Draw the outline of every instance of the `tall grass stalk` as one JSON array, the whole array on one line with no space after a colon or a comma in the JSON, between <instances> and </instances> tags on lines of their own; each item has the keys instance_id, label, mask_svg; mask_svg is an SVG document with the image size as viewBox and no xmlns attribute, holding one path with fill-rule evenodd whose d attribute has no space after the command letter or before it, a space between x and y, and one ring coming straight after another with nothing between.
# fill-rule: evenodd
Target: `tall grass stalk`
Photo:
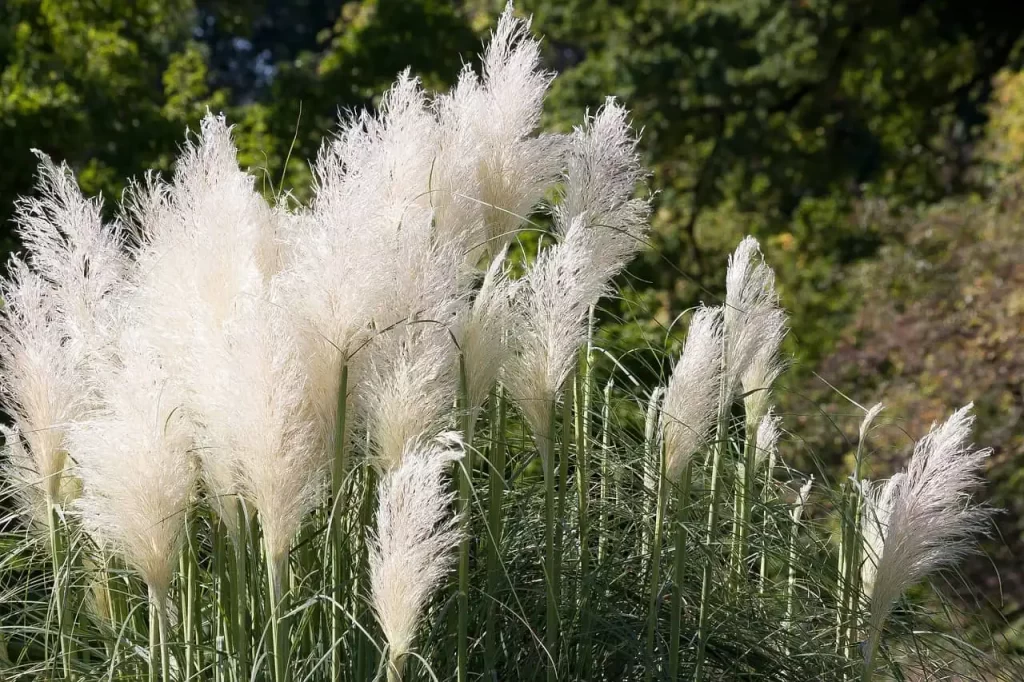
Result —
<instances>
[{"instance_id":1,"label":"tall grass stalk","mask_svg":"<svg viewBox=\"0 0 1024 682\"><path fill-rule=\"evenodd\" d=\"M568 478L569 462L571 454L571 444L575 441L572 434L573 420L573 402L570 393L567 389L563 396L560 422L561 426L561 438L559 442L558 473L558 503L556 508L555 569L556 580L555 585L557 604L561 607L563 596L568 592L563 584L562 557L565 545L565 540L568 487ZM574 374L568 378L569 387L573 384Z\"/></svg>"},{"instance_id":2,"label":"tall grass stalk","mask_svg":"<svg viewBox=\"0 0 1024 682\"><path fill-rule=\"evenodd\" d=\"M270 648L274 682L288 682L290 667L289 653L290 641L289 622L286 616L287 610L285 602L286 588L288 581L288 556L274 558L266 551L266 576L267 580L266 601L266 610L270 626Z\"/></svg>"},{"instance_id":3,"label":"tall grass stalk","mask_svg":"<svg viewBox=\"0 0 1024 682\"><path fill-rule=\"evenodd\" d=\"M591 490L590 454L589 450L591 442L589 417L591 385L590 362L590 340L587 348L581 352L579 364L575 377L575 427L577 460L576 465L576 474L578 498L577 518L580 556L578 601L580 616L581 640L578 655L583 677L589 677L590 655L590 611L591 587L589 575L591 558L589 513Z\"/></svg>"},{"instance_id":4,"label":"tall grass stalk","mask_svg":"<svg viewBox=\"0 0 1024 682\"><path fill-rule=\"evenodd\" d=\"M659 598L661 590L661 570L662 536L664 524L664 517L668 506L669 494L669 486L665 478L665 457L658 453L655 465L659 468L656 483L656 510L651 548L649 579L649 593L647 619L646 658L644 672L644 681L653 680L656 664L654 655L655 643L658 626L658 617L660 610Z\"/></svg>"},{"instance_id":5,"label":"tall grass stalk","mask_svg":"<svg viewBox=\"0 0 1024 682\"><path fill-rule=\"evenodd\" d=\"M470 523L475 421L476 412L469 401L465 358L461 355L459 360L461 429L464 435L465 455L460 461L455 462L457 487L457 508L461 533L459 545L457 601L457 682L467 682L469 662L469 629L470 615L469 611L470 555L472 539L470 531Z\"/></svg>"},{"instance_id":6,"label":"tall grass stalk","mask_svg":"<svg viewBox=\"0 0 1024 682\"><path fill-rule=\"evenodd\" d=\"M502 506L505 488L505 465L506 401L504 391L499 384L492 390L488 404L490 430L490 445L488 449L489 479L488 483L487 548L487 579L486 593L489 597L486 606L485 638L484 642L486 671L496 677L499 651L498 630L498 596L501 571Z\"/></svg>"},{"instance_id":7,"label":"tall grass stalk","mask_svg":"<svg viewBox=\"0 0 1024 682\"><path fill-rule=\"evenodd\" d=\"M150 587L149 594L149 634L150 638L149 661L149 678L150 682L171 680L170 651L168 640L169 623L165 596Z\"/></svg>"},{"instance_id":8,"label":"tall grass stalk","mask_svg":"<svg viewBox=\"0 0 1024 682\"><path fill-rule=\"evenodd\" d=\"M249 629L248 572L247 568L248 558L248 548L251 542L249 516L240 497L233 502L236 512L238 529L237 536L233 538L233 549L231 556L233 608L232 633L235 643L237 677L241 680L249 679L249 655L251 644Z\"/></svg>"},{"instance_id":9,"label":"tall grass stalk","mask_svg":"<svg viewBox=\"0 0 1024 682\"><path fill-rule=\"evenodd\" d=\"M656 514L657 494L662 466L659 445L660 435L658 430L660 415L660 404L664 391L664 387L658 386L651 391L648 401L644 427L644 458L642 464L645 506L648 513L652 515ZM639 543L640 553L646 561L650 559L650 550L654 531L641 524Z\"/></svg>"},{"instance_id":10,"label":"tall grass stalk","mask_svg":"<svg viewBox=\"0 0 1024 682\"><path fill-rule=\"evenodd\" d=\"M332 679L337 680L342 677L342 649L338 644L342 639L346 630L343 608L345 603L344 587L347 582L346 567L347 535L344 490L348 474L347 450L348 380L348 363L343 361L340 372L334 431L334 448L331 475L331 495L332 505L329 517L332 603L329 607L329 618L331 637L330 667Z\"/></svg>"},{"instance_id":11,"label":"tall grass stalk","mask_svg":"<svg viewBox=\"0 0 1024 682\"><path fill-rule=\"evenodd\" d=\"M185 655L183 672L186 680L190 680L196 676L201 666L200 659L199 623L196 611L200 607L195 547L197 526L195 520L186 521L184 533L185 537L184 547L179 557L180 573L183 582L179 587L181 622Z\"/></svg>"},{"instance_id":12,"label":"tall grass stalk","mask_svg":"<svg viewBox=\"0 0 1024 682\"><path fill-rule=\"evenodd\" d=\"M742 464L738 471L741 475L737 477L736 519L734 525L734 545L733 564L735 571L736 589L740 589L746 578L749 537L755 488L757 451L758 437L758 424L748 425L745 436Z\"/></svg>"},{"instance_id":13,"label":"tall grass stalk","mask_svg":"<svg viewBox=\"0 0 1024 682\"><path fill-rule=\"evenodd\" d=\"M546 674L548 682L554 682L557 678L557 669L559 645L559 602L557 573L559 558L556 553L556 478L558 473L555 469L554 455L555 451L556 402L550 404L550 426L548 432L536 440L540 447L544 480L544 505L545 553L544 557L546 592L546 619L545 642Z\"/></svg>"},{"instance_id":14,"label":"tall grass stalk","mask_svg":"<svg viewBox=\"0 0 1024 682\"><path fill-rule=\"evenodd\" d=\"M668 643L669 650L668 665L669 680L677 680L679 676L681 635L683 581L685 577L687 554L687 527L692 470L692 461L687 461L675 497L675 530L673 547L674 560L673 581L671 599L670 633Z\"/></svg>"},{"instance_id":15,"label":"tall grass stalk","mask_svg":"<svg viewBox=\"0 0 1024 682\"><path fill-rule=\"evenodd\" d=\"M703 564L698 622L697 645L694 679L698 682L704 679L708 637L710 632L710 616L712 607L712 585L714 578L714 560L719 518L719 498L722 481L721 469L728 444L728 434L730 402L725 382L723 380L718 412L716 433L711 454L707 520L704 540L707 556Z\"/></svg>"},{"instance_id":16,"label":"tall grass stalk","mask_svg":"<svg viewBox=\"0 0 1024 682\"><path fill-rule=\"evenodd\" d=\"M786 605L786 616L783 626L786 631L790 631L793 626L795 614L796 601L797 568L798 546L802 519L813 482L813 476L799 490L796 502L791 512L787 558L785 572L787 576L785 599Z\"/></svg>"},{"instance_id":17,"label":"tall grass stalk","mask_svg":"<svg viewBox=\"0 0 1024 682\"><path fill-rule=\"evenodd\" d=\"M57 624L58 648L60 652L60 659L64 678L70 680L72 672L72 662L71 641L68 631L68 623L67 602L69 594L64 577L66 552L62 538L64 534L60 522L60 517L55 501L49 499L45 500L48 540L48 546L53 577L52 590L52 598Z\"/></svg>"},{"instance_id":18,"label":"tall grass stalk","mask_svg":"<svg viewBox=\"0 0 1024 682\"><path fill-rule=\"evenodd\" d=\"M598 549L597 562L602 565L606 556L607 537L611 519L610 510L612 503L618 496L616 483L617 477L611 456L611 398L614 387L614 381L609 379L603 390L603 400L601 410L601 430L600 441L601 463L601 477L599 497L601 514L600 525L601 532L598 541Z\"/></svg>"}]
</instances>

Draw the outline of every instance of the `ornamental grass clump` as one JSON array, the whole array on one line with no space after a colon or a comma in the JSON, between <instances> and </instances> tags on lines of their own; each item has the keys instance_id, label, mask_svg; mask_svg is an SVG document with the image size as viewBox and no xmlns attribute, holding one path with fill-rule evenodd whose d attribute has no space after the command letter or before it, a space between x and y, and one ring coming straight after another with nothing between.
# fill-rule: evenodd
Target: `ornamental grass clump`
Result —
<instances>
[{"instance_id":1,"label":"ornamental grass clump","mask_svg":"<svg viewBox=\"0 0 1024 682\"><path fill-rule=\"evenodd\" d=\"M903 599L909 588L959 558L988 515L965 495L979 477L985 454L967 447L971 418L962 410L920 442L905 472L876 487L860 482L873 410L865 421L851 481L819 465L813 497L807 476L797 471L797 422L773 404L784 367L787 322L767 259L752 236L739 242L722 287L660 342L625 348L606 329L617 280L646 244L651 195L627 108L610 98L567 134L538 132L551 74L541 68L541 44L509 7L502 13L479 66L466 65L451 91L431 94L410 71L400 73L375 110L345 114L313 160L310 202L261 194L254 173L241 167L226 118L210 113L187 136L170 177L150 173L131 183L111 220L79 190L69 169L42 158L37 196L18 203L16 223L24 245L0 286L0 394L11 423L4 426L3 496L15 504L0 526L0 678L188 682L428 680L868 679L883 662L903 678L994 670L917 629L885 627L916 618Z\"/></svg>"}]
</instances>

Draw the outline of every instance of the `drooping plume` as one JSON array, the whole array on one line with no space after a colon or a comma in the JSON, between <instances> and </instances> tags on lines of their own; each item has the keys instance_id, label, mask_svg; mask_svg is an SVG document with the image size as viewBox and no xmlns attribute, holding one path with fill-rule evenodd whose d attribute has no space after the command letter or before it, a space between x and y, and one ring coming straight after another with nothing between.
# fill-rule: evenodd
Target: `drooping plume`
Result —
<instances>
[{"instance_id":1,"label":"drooping plume","mask_svg":"<svg viewBox=\"0 0 1024 682\"><path fill-rule=\"evenodd\" d=\"M973 422L972 405L967 405L956 412L944 423L935 427L917 445L906 469L866 494L864 512L864 564L862 570L862 583L869 598L869 633L876 641L894 603L906 589L931 573L960 559L971 549L974 535L983 529L989 515L989 510L970 503L970 490L979 484L981 469L990 451L975 449L969 442ZM866 648L866 665L871 667L875 646Z\"/></svg>"},{"instance_id":2,"label":"drooping plume","mask_svg":"<svg viewBox=\"0 0 1024 682\"><path fill-rule=\"evenodd\" d=\"M450 469L450 463L462 456L460 440L450 435L428 443L411 444L401 457L401 464L383 475L379 482L377 524L370 548L370 582L371 602L388 644L389 665L400 674L407 654L411 651L418 622L431 595L441 582L450 563L451 551L459 541L455 519L449 511L453 496L445 482L445 472Z\"/></svg>"},{"instance_id":3,"label":"drooping plume","mask_svg":"<svg viewBox=\"0 0 1024 682\"><path fill-rule=\"evenodd\" d=\"M720 391L722 348L722 308L701 308L694 313L683 350L670 378L665 395L662 417L662 425L666 475L671 480L677 480L692 457L705 442L717 414Z\"/></svg>"},{"instance_id":4,"label":"drooping plume","mask_svg":"<svg viewBox=\"0 0 1024 682\"><path fill-rule=\"evenodd\" d=\"M883 403L877 403L867 411L863 419L859 428L859 442L862 443L865 441L874 421L884 408Z\"/></svg>"}]
</instances>

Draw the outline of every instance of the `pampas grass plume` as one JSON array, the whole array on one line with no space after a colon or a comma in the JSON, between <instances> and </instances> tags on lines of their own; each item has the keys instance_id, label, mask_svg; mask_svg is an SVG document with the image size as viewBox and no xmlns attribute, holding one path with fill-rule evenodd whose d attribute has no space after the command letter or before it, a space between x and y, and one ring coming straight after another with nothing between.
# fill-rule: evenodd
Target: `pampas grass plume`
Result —
<instances>
[{"instance_id":1,"label":"pampas grass plume","mask_svg":"<svg viewBox=\"0 0 1024 682\"><path fill-rule=\"evenodd\" d=\"M664 399L662 418L663 443L666 462L666 474L670 480L677 480L692 457L704 443L716 417L720 390L722 346L722 309L701 307L694 313L683 350L668 383Z\"/></svg>"},{"instance_id":2,"label":"pampas grass plume","mask_svg":"<svg viewBox=\"0 0 1024 682\"><path fill-rule=\"evenodd\" d=\"M401 458L401 464L386 472L379 482L377 524L370 545L370 584L371 602L388 644L389 680L394 675L401 677L406 655L411 651L419 619L432 593L442 581L451 561L451 552L458 542L457 519L448 511L453 497L444 480L452 462L462 457L462 444L457 435L448 434L441 438L428 442L410 443Z\"/></svg>"},{"instance_id":3,"label":"pampas grass plume","mask_svg":"<svg viewBox=\"0 0 1024 682\"><path fill-rule=\"evenodd\" d=\"M78 503L84 526L103 545L120 555L145 581L159 603L166 597L182 543L186 515L196 473L189 456L192 432L182 409L183 400L152 349L132 327L124 331L118 345L120 361L117 366L97 368L95 379L102 402L69 430L70 451L83 482L83 493Z\"/></svg>"},{"instance_id":4,"label":"pampas grass plume","mask_svg":"<svg viewBox=\"0 0 1024 682\"><path fill-rule=\"evenodd\" d=\"M862 572L864 589L869 599L869 635L876 641L895 602L906 589L929 574L962 558L972 548L972 537L983 529L990 513L988 509L970 503L969 491L980 483L981 469L991 450L976 450L969 442L973 420L971 403L954 413L943 424L936 426L917 444L906 470L870 491L865 500L865 562ZM868 646L865 653L867 670L873 665L874 646Z\"/></svg>"},{"instance_id":5,"label":"pampas grass plume","mask_svg":"<svg viewBox=\"0 0 1024 682\"><path fill-rule=\"evenodd\" d=\"M730 403L743 378L747 379L744 389L751 392L752 406L761 413L754 415L752 426L762 417L768 401L767 388L778 373L778 346L785 333L785 315L778 305L774 284L774 272L764 261L757 240L748 236L743 240L729 259L726 282L726 299L724 315L725 353L725 393Z\"/></svg>"}]
</instances>

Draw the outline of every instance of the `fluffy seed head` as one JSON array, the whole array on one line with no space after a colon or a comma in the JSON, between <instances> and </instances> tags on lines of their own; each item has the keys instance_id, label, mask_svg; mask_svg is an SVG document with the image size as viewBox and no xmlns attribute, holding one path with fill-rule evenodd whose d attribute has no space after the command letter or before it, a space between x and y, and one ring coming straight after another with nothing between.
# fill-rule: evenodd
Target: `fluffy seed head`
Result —
<instances>
[{"instance_id":1,"label":"fluffy seed head","mask_svg":"<svg viewBox=\"0 0 1024 682\"><path fill-rule=\"evenodd\" d=\"M509 355L510 347L507 336L512 326L512 303L515 287L502 270L506 253L502 251L492 262L472 303L457 320L455 334L463 360L468 397L468 408L473 414L482 406L490 390L495 383Z\"/></svg>"},{"instance_id":2,"label":"fluffy seed head","mask_svg":"<svg viewBox=\"0 0 1024 682\"><path fill-rule=\"evenodd\" d=\"M505 247L562 170L563 136L533 134L541 118L544 96L554 75L540 70L540 44L529 33L530 21L516 18L510 2L502 14L483 59L482 77L478 87L474 87L471 128L478 141L479 156L477 179L487 253L495 254ZM458 89L476 86L475 79L465 71Z\"/></svg>"},{"instance_id":3,"label":"fluffy seed head","mask_svg":"<svg viewBox=\"0 0 1024 682\"><path fill-rule=\"evenodd\" d=\"M611 278L642 248L647 231L650 206L646 200L634 198L635 189L645 176L636 151L637 141L630 128L627 110L609 97L596 115L587 119L585 125L576 129L570 139L562 202L555 208L556 229L568 230L575 220L581 220L593 240L593 267Z\"/></svg>"},{"instance_id":4,"label":"fluffy seed head","mask_svg":"<svg viewBox=\"0 0 1024 682\"><path fill-rule=\"evenodd\" d=\"M255 190L253 177L239 168L231 131L223 117L206 114L198 135L187 140L170 183L165 184L151 178L148 185L136 186L130 193L127 217L138 231L137 266L133 273L133 302L143 319L141 328L185 398L183 407L195 428L196 449L209 502L233 535L237 527L235 496L239 491L236 465L227 438L241 405L222 410L225 392L246 388L244 383L236 388L226 386L242 377L232 376L237 348L228 342L228 326L239 325L256 299L266 298L270 280L278 270L281 260L276 235L279 216Z\"/></svg>"},{"instance_id":5,"label":"fluffy seed head","mask_svg":"<svg viewBox=\"0 0 1024 682\"><path fill-rule=\"evenodd\" d=\"M405 335L400 328L393 336L386 333L377 339L371 362L363 388L364 393L361 403L367 430L373 443L376 464L385 470L391 470L400 465L410 443L433 436L439 430L443 414L453 404L455 392L455 362L454 345L445 330L423 323L410 335Z\"/></svg>"},{"instance_id":6,"label":"fluffy seed head","mask_svg":"<svg viewBox=\"0 0 1024 682\"><path fill-rule=\"evenodd\" d=\"M13 260L9 278L3 284L2 293L5 304L0 322L0 350L3 366L1 387L6 408L13 417L17 434L13 431L7 436L12 455L5 470L20 486L24 500L29 503L25 510L32 518L32 512L59 501L66 464L65 428L70 421L80 415L85 405L85 385L72 356L63 347L59 312L45 282L20 261ZM26 440L27 450L21 447L21 437Z\"/></svg>"},{"instance_id":7,"label":"fluffy seed head","mask_svg":"<svg viewBox=\"0 0 1024 682\"><path fill-rule=\"evenodd\" d=\"M370 546L370 580L371 602L388 644L390 664L400 671L405 656L411 651L419 619L431 594L442 581L450 563L451 551L459 540L455 518L448 512L453 496L444 480L452 462L462 457L461 441L450 436L432 442L410 443L403 454L399 465L383 474L379 484L377 524Z\"/></svg>"},{"instance_id":8,"label":"fluffy seed head","mask_svg":"<svg viewBox=\"0 0 1024 682\"><path fill-rule=\"evenodd\" d=\"M510 390L527 420L540 447L545 447L550 425L552 407L573 366L577 351L586 340L586 320L589 308L606 291L607 281L603 274L592 269L592 243L582 222L576 221L562 242L542 252L521 285L516 303L514 336L517 353L509 367L508 382Z\"/></svg>"},{"instance_id":9,"label":"fluffy seed head","mask_svg":"<svg viewBox=\"0 0 1024 682\"><path fill-rule=\"evenodd\" d=\"M740 377L740 381L744 397L745 417L748 428L757 425L768 412L771 400L771 387L782 372L784 367L780 354L780 347L787 331L785 314L780 310L772 312L766 312L761 321L763 327L760 341L761 345Z\"/></svg>"},{"instance_id":10,"label":"fluffy seed head","mask_svg":"<svg viewBox=\"0 0 1024 682\"><path fill-rule=\"evenodd\" d=\"M4 465L29 518L38 522L49 504L67 504L79 485L67 479L65 431L69 422L81 415L94 398L85 379L86 363L105 350L116 328L117 302L127 265L119 226L103 225L100 200L86 200L66 164L58 166L40 152L38 195L16 202L15 226L26 248L26 260L12 259L8 276L0 285L5 307L0 315L0 393L16 427L7 434L11 456Z\"/></svg>"},{"instance_id":11,"label":"fluffy seed head","mask_svg":"<svg viewBox=\"0 0 1024 682\"><path fill-rule=\"evenodd\" d=\"M67 164L58 165L42 152L35 151L40 160L37 196L21 199L16 204L15 221L19 235L26 249L26 263L48 285L59 315L66 351L81 357L95 351L111 338L115 296L121 287L127 267L121 225L105 224L102 219L102 200L85 198Z\"/></svg>"},{"instance_id":12,"label":"fluffy seed head","mask_svg":"<svg viewBox=\"0 0 1024 682\"><path fill-rule=\"evenodd\" d=\"M970 503L970 490L980 482L980 471L990 451L975 449L969 442L973 420L970 404L955 412L944 424L933 427L929 434L917 444L906 470L873 489L869 488L865 499L863 584L870 601L869 627L880 631L894 603L907 588L931 573L958 560L971 549L973 536L984 528L990 511Z\"/></svg>"},{"instance_id":13,"label":"fluffy seed head","mask_svg":"<svg viewBox=\"0 0 1024 682\"><path fill-rule=\"evenodd\" d=\"M755 465L758 469L765 461L769 461L769 467L776 460L778 448L778 441L781 434L780 429L782 418L773 414L773 410L769 409L762 419L758 427L756 443Z\"/></svg>"},{"instance_id":14,"label":"fluffy seed head","mask_svg":"<svg viewBox=\"0 0 1024 682\"><path fill-rule=\"evenodd\" d=\"M102 544L111 548L139 573L157 598L165 597L177 562L188 504L196 475L188 454L191 443L191 428L185 417L182 397L161 365L155 351L130 327L118 342L119 363L94 370L100 403L69 430L70 451L83 483L83 493L78 502L85 528Z\"/></svg>"},{"instance_id":15,"label":"fluffy seed head","mask_svg":"<svg viewBox=\"0 0 1024 682\"><path fill-rule=\"evenodd\" d=\"M724 315L726 396L730 402L743 377L761 353L766 353L758 362L758 369L753 370L748 380L753 388L765 388L778 372L777 348L785 332L785 314L778 306L774 283L774 273L763 260L758 243L753 237L746 237L730 258L727 273L727 289ZM767 403L767 391L761 390L753 395L755 409L763 409L757 402ZM755 424L765 412L762 411L751 423Z\"/></svg>"},{"instance_id":16,"label":"fluffy seed head","mask_svg":"<svg viewBox=\"0 0 1024 682\"><path fill-rule=\"evenodd\" d=\"M197 385L201 393L205 432L209 437L206 461L217 459L226 463L235 479L233 489L243 495L259 516L267 549L273 562L278 563L285 557L306 513L315 506L320 498L325 480L325 458L318 448L317 425L306 398L305 379L298 349L286 315L278 305L262 299L249 299L241 303L222 329L219 344L210 348L209 376Z\"/></svg>"},{"instance_id":17,"label":"fluffy seed head","mask_svg":"<svg viewBox=\"0 0 1024 682\"><path fill-rule=\"evenodd\" d=\"M722 347L722 309L701 307L693 315L684 348L670 378L665 395L662 418L663 439L666 462L666 474L670 480L677 480L692 457L704 443L716 417L720 390Z\"/></svg>"}]
</instances>

